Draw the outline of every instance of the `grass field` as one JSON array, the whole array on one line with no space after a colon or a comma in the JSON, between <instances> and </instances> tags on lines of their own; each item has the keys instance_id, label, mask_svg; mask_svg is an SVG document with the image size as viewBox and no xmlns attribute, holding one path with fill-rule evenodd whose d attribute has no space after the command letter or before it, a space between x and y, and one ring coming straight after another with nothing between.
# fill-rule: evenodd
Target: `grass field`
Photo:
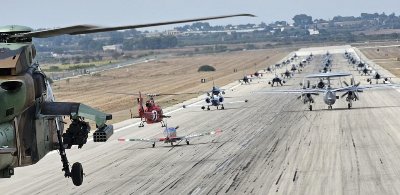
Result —
<instances>
[{"instance_id":1,"label":"grass field","mask_svg":"<svg viewBox=\"0 0 400 195\"><path fill-rule=\"evenodd\" d=\"M389 71L398 77L400 76L400 47L398 46L394 46L392 47L377 47L361 48L360 51L363 52L366 57L373 61L377 64Z\"/></svg>"}]
</instances>

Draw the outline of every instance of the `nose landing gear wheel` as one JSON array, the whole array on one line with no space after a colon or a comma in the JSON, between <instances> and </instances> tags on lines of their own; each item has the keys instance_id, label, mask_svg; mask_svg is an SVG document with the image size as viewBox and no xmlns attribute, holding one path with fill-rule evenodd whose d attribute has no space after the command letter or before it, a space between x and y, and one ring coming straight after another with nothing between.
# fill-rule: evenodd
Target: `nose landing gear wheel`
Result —
<instances>
[{"instance_id":1,"label":"nose landing gear wheel","mask_svg":"<svg viewBox=\"0 0 400 195\"><path fill-rule=\"evenodd\" d=\"M186 144L189 145L189 141L187 139Z\"/></svg>"},{"instance_id":2,"label":"nose landing gear wheel","mask_svg":"<svg viewBox=\"0 0 400 195\"><path fill-rule=\"evenodd\" d=\"M309 110L312 111L312 105L309 105Z\"/></svg>"},{"instance_id":3,"label":"nose landing gear wheel","mask_svg":"<svg viewBox=\"0 0 400 195\"><path fill-rule=\"evenodd\" d=\"M352 106L349 102L348 104L348 108L349 110Z\"/></svg>"},{"instance_id":4,"label":"nose landing gear wheel","mask_svg":"<svg viewBox=\"0 0 400 195\"><path fill-rule=\"evenodd\" d=\"M82 166L79 162L75 162L72 167L71 173L71 177L73 182L75 186L80 186L83 182L83 170Z\"/></svg>"},{"instance_id":5,"label":"nose landing gear wheel","mask_svg":"<svg viewBox=\"0 0 400 195\"><path fill-rule=\"evenodd\" d=\"M210 110L210 107L207 107L207 110Z\"/></svg>"}]
</instances>

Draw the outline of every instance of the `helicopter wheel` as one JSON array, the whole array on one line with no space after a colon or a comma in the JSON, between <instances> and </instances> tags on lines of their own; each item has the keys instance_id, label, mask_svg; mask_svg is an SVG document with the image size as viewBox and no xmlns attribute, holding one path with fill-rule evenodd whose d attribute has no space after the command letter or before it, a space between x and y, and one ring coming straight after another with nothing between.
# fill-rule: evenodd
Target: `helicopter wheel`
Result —
<instances>
[{"instance_id":1,"label":"helicopter wheel","mask_svg":"<svg viewBox=\"0 0 400 195\"><path fill-rule=\"evenodd\" d=\"M189 145L189 140L186 140L186 144Z\"/></svg>"},{"instance_id":2,"label":"helicopter wheel","mask_svg":"<svg viewBox=\"0 0 400 195\"><path fill-rule=\"evenodd\" d=\"M309 105L309 110L312 111L312 105Z\"/></svg>"},{"instance_id":3,"label":"helicopter wheel","mask_svg":"<svg viewBox=\"0 0 400 195\"><path fill-rule=\"evenodd\" d=\"M138 127L144 127L144 123L142 122L141 122Z\"/></svg>"},{"instance_id":4,"label":"helicopter wheel","mask_svg":"<svg viewBox=\"0 0 400 195\"><path fill-rule=\"evenodd\" d=\"M74 185L76 186L80 186L83 182L83 169L81 163L77 162L75 162L72 167L71 173L71 177Z\"/></svg>"}]
</instances>

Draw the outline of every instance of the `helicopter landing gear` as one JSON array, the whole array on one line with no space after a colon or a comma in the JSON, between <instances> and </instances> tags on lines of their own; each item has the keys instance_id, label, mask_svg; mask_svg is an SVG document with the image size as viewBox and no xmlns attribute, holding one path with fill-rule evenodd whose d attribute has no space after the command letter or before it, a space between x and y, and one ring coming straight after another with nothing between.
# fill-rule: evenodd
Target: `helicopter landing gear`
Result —
<instances>
[{"instance_id":1,"label":"helicopter landing gear","mask_svg":"<svg viewBox=\"0 0 400 195\"><path fill-rule=\"evenodd\" d=\"M138 127L144 127L144 121L141 121Z\"/></svg>"},{"instance_id":2,"label":"helicopter landing gear","mask_svg":"<svg viewBox=\"0 0 400 195\"><path fill-rule=\"evenodd\" d=\"M83 172L83 168L81 164L82 163L76 162L75 162L72 167L71 176L72 180L74 184L74 185L79 186L81 185L83 181L83 177L84 173Z\"/></svg>"},{"instance_id":3,"label":"helicopter landing gear","mask_svg":"<svg viewBox=\"0 0 400 195\"><path fill-rule=\"evenodd\" d=\"M164 121L162 121L160 122L162 126L160 127L166 127L166 125Z\"/></svg>"},{"instance_id":4,"label":"helicopter landing gear","mask_svg":"<svg viewBox=\"0 0 400 195\"><path fill-rule=\"evenodd\" d=\"M204 110L205 108L205 106L202 106L201 109Z\"/></svg>"},{"instance_id":5,"label":"helicopter landing gear","mask_svg":"<svg viewBox=\"0 0 400 195\"><path fill-rule=\"evenodd\" d=\"M70 170L69 164L65 151L65 147L62 138L61 134L61 130L59 126L58 120L56 118L57 136L59 146L58 150L61 157L61 159L63 166L62 171L66 172L64 174L65 177L71 177L72 180L74 185L76 186L80 186L83 182L83 175L84 175L82 166L79 162L75 162L72 167L72 173Z\"/></svg>"}]
</instances>

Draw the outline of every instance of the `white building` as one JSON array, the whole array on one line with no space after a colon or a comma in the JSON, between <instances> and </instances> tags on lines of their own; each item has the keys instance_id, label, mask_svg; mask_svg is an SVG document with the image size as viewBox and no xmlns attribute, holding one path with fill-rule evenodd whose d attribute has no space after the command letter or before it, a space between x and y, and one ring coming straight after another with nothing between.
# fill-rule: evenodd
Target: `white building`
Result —
<instances>
[{"instance_id":1,"label":"white building","mask_svg":"<svg viewBox=\"0 0 400 195\"><path fill-rule=\"evenodd\" d=\"M122 44L117 44L115 45L109 45L103 46L103 51L112 51L121 52L123 51L122 46Z\"/></svg>"}]
</instances>

